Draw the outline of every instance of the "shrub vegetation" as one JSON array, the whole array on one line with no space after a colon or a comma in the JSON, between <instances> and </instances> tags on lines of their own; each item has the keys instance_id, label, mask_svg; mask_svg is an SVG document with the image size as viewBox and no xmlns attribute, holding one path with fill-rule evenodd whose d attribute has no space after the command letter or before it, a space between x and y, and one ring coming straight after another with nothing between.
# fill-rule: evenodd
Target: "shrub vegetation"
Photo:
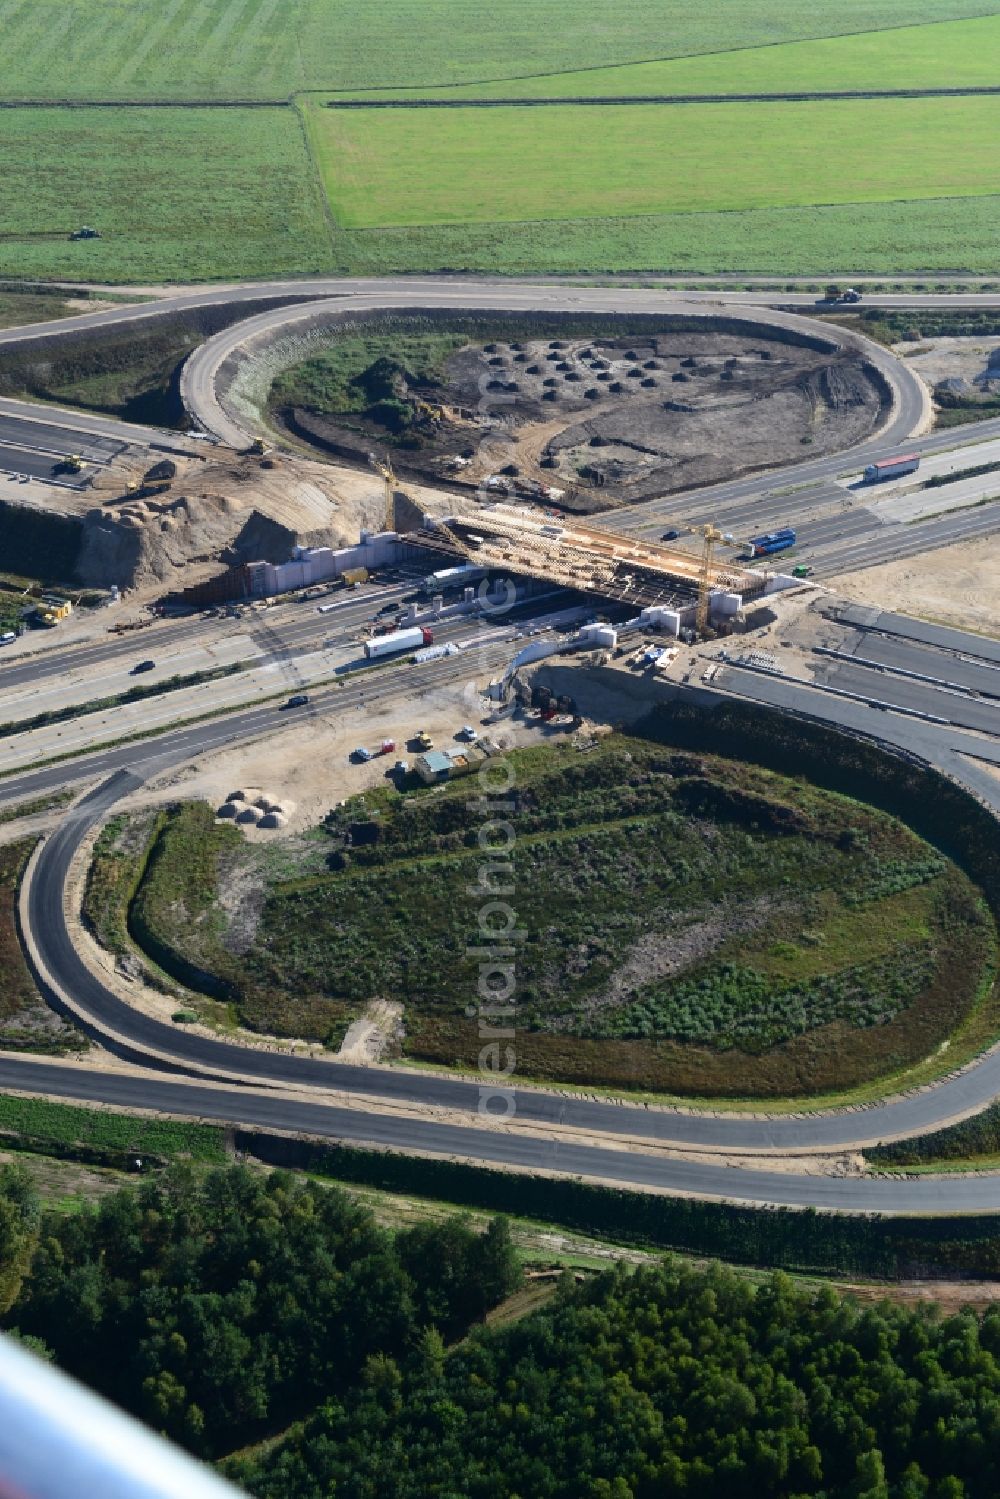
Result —
<instances>
[{"instance_id":1,"label":"shrub vegetation","mask_svg":"<svg viewBox=\"0 0 1000 1499\"><path fill-rule=\"evenodd\" d=\"M584 758L567 749L523 752L517 757L515 903L526 935L517 957L518 1066L528 1075L702 1094L765 1096L832 1089L881 1076L926 1057L986 998L991 986L995 927L982 897L957 867L886 813L753 767L619 736ZM480 860L468 789L459 782L430 794L385 795L377 808L349 803L326 819L330 867L320 874L273 868L201 804L183 804L162 820L130 912L132 934L159 965L184 983L231 1002L252 1028L340 1041L345 1022L376 997L404 999L407 1054L437 1063L474 1065L481 1042L468 1010L476 992L474 887ZM230 909L219 893L235 873L255 894L256 924L235 943Z\"/></svg>"}]
</instances>

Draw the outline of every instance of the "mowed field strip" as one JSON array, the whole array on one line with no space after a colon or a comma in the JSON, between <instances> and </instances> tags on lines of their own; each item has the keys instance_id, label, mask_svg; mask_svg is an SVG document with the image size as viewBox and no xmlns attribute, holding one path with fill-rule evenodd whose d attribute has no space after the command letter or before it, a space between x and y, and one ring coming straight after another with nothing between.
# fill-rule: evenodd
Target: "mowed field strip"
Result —
<instances>
[{"instance_id":1,"label":"mowed field strip","mask_svg":"<svg viewBox=\"0 0 1000 1499\"><path fill-rule=\"evenodd\" d=\"M1000 273L996 154L1000 139L1000 97L761 104L627 104L340 110L324 106L347 87L375 98L394 87L410 98L564 98L1000 86L993 65L1000 52L1000 0L936 0L931 22L923 0L734 0L700 8L687 0L634 0L625 8L597 0L502 0L472 7L462 0L24 0L0 0L5 62L0 87L0 149L5 169L0 224L0 276L122 281L190 281L325 272L362 275L437 271L834 274L957 271ZM68 233L85 222L97 226L101 239L70 244Z\"/></svg>"},{"instance_id":2,"label":"mowed field strip","mask_svg":"<svg viewBox=\"0 0 1000 1499\"><path fill-rule=\"evenodd\" d=\"M0 109L0 155L3 161L4 194L0 225L0 268L45 276L80 275L96 280L151 277L205 278L217 275L252 276L326 267L331 251L320 191L295 111L279 108L94 109L84 111L54 108ZM75 245L67 234L83 222L98 225L103 238Z\"/></svg>"},{"instance_id":3,"label":"mowed field strip","mask_svg":"<svg viewBox=\"0 0 1000 1499\"><path fill-rule=\"evenodd\" d=\"M610 106L595 112L586 106L554 105L541 110L501 107L489 110L350 110L311 109L310 132L334 213L344 227L545 219L970 196L994 192L1000 144L1000 98L969 98L691 106Z\"/></svg>"},{"instance_id":4,"label":"mowed field strip","mask_svg":"<svg viewBox=\"0 0 1000 1499\"><path fill-rule=\"evenodd\" d=\"M1000 14L956 21L934 19L920 25L686 57L423 90L411 88L380 91L374 97L395 100L422 98L458 101L464 99L661 97L709 94L730 95L823 91L929 89L997 86L1000 49ZM344 99L372 98L370 90L342 94Z\"/></svg>"},{"instance_id":5,"label":"mowed field strip","mask_svg":"<svg viewBox=\"0 0 1000 1499\"><path fill-rule=\"evenodd\" d=\"M596 67L900 26L927 21L927 0L814 0L808 5L782 0L726 0L711 6L684 0L629 0L628 5L609 5L606 0L498 0L472 5L466 0L172 0L6 0L0 7L4 54L0 96L12 100L285 99L298 90L436 86ZM934 0L935 20L990 15L996 8L992 0Z\"/></svg>"}]
</instances>

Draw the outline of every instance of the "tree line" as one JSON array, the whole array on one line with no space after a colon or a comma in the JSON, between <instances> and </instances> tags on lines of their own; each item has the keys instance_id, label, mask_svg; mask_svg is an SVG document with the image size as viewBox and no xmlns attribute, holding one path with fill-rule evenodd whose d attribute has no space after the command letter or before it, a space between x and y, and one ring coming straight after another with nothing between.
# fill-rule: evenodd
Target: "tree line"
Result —
<instances>
[{"instance_id":1,"label":"tree line","mask_svg":"<svg viewBox=\"0 0 1000 1499\"><path fill-rule=\"evenodd\" d=\"M455 1217L393 1233L379 1227L370 1209L338 1190L287 1172L230 1167L200 1176L180 1166L72 1215L41 1211L24 1168L0 1168L0 1323L64 1368L203 1457L219 1460L224 1471L259 1499L657 1499L667 1495L737 1499L990 1499L1000 1490L1000 1310L943 1316L930 1306L864 1305L777 1272L758 1284L718 1264L702 1269L669 1257L637 1268L619 1265L580 1284L566 1273L547 1302L519 1320L491 1326L482 1319L521 1282L505 1219L493 1219L483 1234Z\"/></svg>"},{"instance_id":2,"label":"tree line","mask_svg":"<svg viewBox=\"0 0 1000 1499\"><path fill-rule=\"evenodd\" d=\"M216 1457L308 1414L319 1401L351 1390L371 1358L406 1358L428 1335L452 1342L517 1284L521 1274L504 1220L496 1220L480 1235L455 1217L392 1234L379 1227L370 1210L338 1190L286 1173L231 1167L200 1176L180 1165L74 1214L39 1213L25 1171L12 1167L0 1180L0 1310L3 1325L47 1350L59 1366L200 1456Z\"/></svg>"}]
</instances>

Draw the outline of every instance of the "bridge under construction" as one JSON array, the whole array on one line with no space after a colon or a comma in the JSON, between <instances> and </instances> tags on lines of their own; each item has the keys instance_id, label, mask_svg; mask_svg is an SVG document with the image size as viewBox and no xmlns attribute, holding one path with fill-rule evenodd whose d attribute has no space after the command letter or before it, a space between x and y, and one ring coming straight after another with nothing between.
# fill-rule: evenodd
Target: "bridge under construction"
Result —
<instances>
[{"instance_id":1,"label":"bridge under construction","mask_svg":"<svg viewBox=\"0 0 1000 1499\"><path fill-rule=\"evenodd\" d=\"M660 606L675 609L696 605L701 625L707 620L711 596L716 592L739 597L744 605L766 592L770 574L732 562L715 562L714 547L725 538L712 527L702 528L701 555L561 518L557 522L520 507L498 504L479 508L474 513L436 518L425 516L421 528L407 534L407 541L494 569L537 579L642 608Z\"/></svg>"}]
</instances>

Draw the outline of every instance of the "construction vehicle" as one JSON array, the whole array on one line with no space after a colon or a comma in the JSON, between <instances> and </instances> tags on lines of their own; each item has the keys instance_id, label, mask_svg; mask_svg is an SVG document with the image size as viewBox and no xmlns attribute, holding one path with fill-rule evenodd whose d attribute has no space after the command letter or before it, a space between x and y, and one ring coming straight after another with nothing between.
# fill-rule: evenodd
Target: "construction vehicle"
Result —
<instances>
[{"instance_id":1,"label":"construction vehicle","mask_svg":"<svg viewBox=\"0 0 1000 1499\"><path fill-rule=\"evenodd\" d=\"M266 442L261 437L257 437L252 440L247 450L248 455L255 456L264 456L273 451Z\"/></svg>"},{"instance_id":2,"label":"construction vehicle","mask_svg":"<svg viewBox=\"0 0 1000 1499\"><path fill-rule=\"evenodd\" d=\"M420 751L426 751L433 748L433 740L426 730L421 729L414 737L414 743Z\"/></svg>"},{"instance_id":3,"label":"construction vehicle","mask_svg":"<svg viewBox=\"0 0 1000 1499\"><path fill-rule=\"evenodd\" d=\"M711 591L713 579L713 560L716 545L725 539L724 533L712 523L692 528L703 537L702 559L698 581L698 595L696 611L696 628L699 635L704 635L708 627Z\"/></svg>"},{"instance_id":4,"label":"construction vehicle","mask_svg":"<svg viewBox=\"0 0 1000 1499\"><path fill-rule=\"evenodd\" d=\"M55 472L71 473L75 474L81 472L85 462L80 454L70 454L61 459L55 466Z\"/></svg>"},{"instance_id":5,"label":"construction vehicle","mask_svg":"<svg viewBox=\"0 0 1000 1499\"><path fill-rule=\"evenodd\" d=\"M792 568L792 576L796 578L804 579L809 577L812 573L812 567L806 564L798 564Z\"/></svg>"},{"instance_id":6,"label":"construction vehicle","mask_svg":"<svg viewBox=\"0 0 1000 1499\"><path fill-rule=\"evenodd\" d=\"M445 414L442 408L431 404L418 397L414 397L414 403L417 411L421 417L434 424L441 424L445 418Z\"/></svg>"}]
</instances>

